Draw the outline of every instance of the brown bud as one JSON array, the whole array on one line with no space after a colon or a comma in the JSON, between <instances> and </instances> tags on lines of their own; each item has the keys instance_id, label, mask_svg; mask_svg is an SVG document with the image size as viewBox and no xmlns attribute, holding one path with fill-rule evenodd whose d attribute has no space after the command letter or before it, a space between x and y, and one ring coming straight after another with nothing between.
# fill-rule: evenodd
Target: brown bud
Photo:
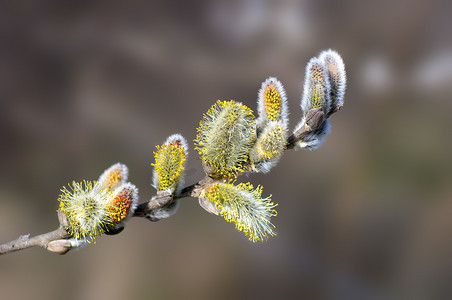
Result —
<instances>
[{"instance_id":1,"label":"brown bud","mask_svg":"<svg viewBox=\"0 0 452 300\"><path fill-rule=\"evenodd\" d=\"M61 254L66 254L72 248L71 243L67 240L61 239L63 240L55 240L48 243L46 249L49 251Z\"/></svg>"},{"instance_id":2,"label":"brown bud","mask_svg":"<svg viewBox=\"0 0 452 300\"><path fill-rule=\"evenodd\" d=\"M312 131L316 130L316 129L320 128L320 127L324 120L324 111L322 107L318 107L316 108L310 109L306 117L306 126Z\"/></svg>"},{"instance_id":3,"label":"brown bud","mask_svg":"<svg viewBox=\"0 0 452 300\"><path fill-rule=\"evenodd\" d=\"M219 215L219 213L215 206L215 204L207 199L203 197L199 197L199 205L205 210L210 213L215 215Z\"/></svg>"}]
</instances>

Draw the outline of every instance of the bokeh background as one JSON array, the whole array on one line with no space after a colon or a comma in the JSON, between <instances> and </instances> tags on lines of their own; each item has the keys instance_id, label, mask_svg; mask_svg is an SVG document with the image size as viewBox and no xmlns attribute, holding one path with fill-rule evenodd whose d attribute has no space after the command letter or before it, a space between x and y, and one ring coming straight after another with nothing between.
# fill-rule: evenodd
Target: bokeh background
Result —
<instances>
[{"instance_id":1,"label":"bokeh background","mask_svg":"<svg viewBox=\"0 0 452 300\"><path fill-rule=\"evenodd\" d=\"M452 2L447 0L345 1L306 0L248 1L215 0L209 1L7 1L0 3L0 242L6 242L28 233L35 235L55 229L58 190L72 180L95 180L105 168L118 161L129 165L131 181L139 187L142 202L154 195L151 183L153 151L168 135L179 132L192 142L203 113L218 99L236 99L254 109L260 82L273 75L284 83L289 99L291 129L301 118L299 104L306 62L323 49L334 48L344 57L348 78L344 109L332 116L332 133L317 151L288 151L269 175L255 174L238 179L264 185L264 195L272 194L280 213L273 220L279 234L265 243L252 244L229 223L200 209L195 199L184 199L176 216L156 223L134 217L120 235L102 237L94 245L61 257L36 247L0 257L0 293L2 299L448 299L452 293L452 157L452 37ZM190 141L187 185L203 178L201 165Z\"/></svg>"}]
</instances>

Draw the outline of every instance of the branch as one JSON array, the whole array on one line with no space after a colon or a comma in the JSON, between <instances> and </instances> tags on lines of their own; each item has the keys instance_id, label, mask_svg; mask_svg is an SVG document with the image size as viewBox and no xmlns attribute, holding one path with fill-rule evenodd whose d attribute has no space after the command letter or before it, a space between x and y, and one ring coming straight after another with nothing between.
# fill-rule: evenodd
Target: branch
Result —
<instances>
[{"instance_id":1,"label":"branch","mask_svg":"<svg viewBox=\"0 0 452 300\"><path fill-rule=\"evenodd\" d=\"M53 231L30 238L29 239L29 235L25 235L21 236L17 239L5 244L0 245L0 255L9 253L35 246L39 246L51 251L56 252L60 251L53 251L54 248L51 246L56 246L51 244L49 248L49 243L56 240L69 238L70 236L61 225L59 228Z\"/></svg>"},{"instance_id":2,"label":"branch","mask_svg":"<svg viewBox=\"0 0 452 300\"><path fill-rule=\"evenodd\" d=\"M25 249L31 247L35 246L39 246L44 248L52 252L63 254L70 250L70 245L69 241L64 242L65 241L61 239L66 239L70 237L69 233L65 229L69 224L66 216L58 211L58 218L60 225L56 230L46 233L30 238L29 235L22 235L17 239L7 243L0 245L0 255L9 253ZM63 242L57 242L62 240Z\"/></svg>"},{"instance_id":3,"label":"branch","mask_svg":"<svg viewBox=\"0 0 452 300\"><path fill-rule=\"evenodd\" d=\"M62 254L67 253L71 248L71 244L67 239L71 237L65 229L69 226L66 216L60 213L58 215L60 223L59 229L30 238L29 235L24 235L13 241L0 245L0 255L9 253L35 246L39 246L45 248L46 250ZM144 217L152 221L156 221L149 216L153 210L168 206L174 201L179 199L191 197L198 198L201 192L210 185L222 179L215 179L207 176L195 184L183 188L179 195L173 195L166 191L160 191L150 200L139 205L134 213L133 217ZM288 136L286 150L294 148L297 141L306 136L313 131L317 130L322 125L323 121L330 117L334 113L340 110L341 106L338 105L326 115L322 108L311 109L306 116L306 121L304 125L290 136ZM111 232L106 234L115 234L122 231L121 228L115 232Z\"/></svg>"},{"instance_id":4,"label":"branch","mask_svg":"<svg viewBox=\"0 0 452 300\"><path fill-rule=\"evenodd\" d=\"M147 202L140 204L137 208L134 213L134 217L144 217L148 218L148 215L155 209L163 207L170 205L173 201L178 199L190 197L197 198L200 194L203 189L215 182L218 181L207 176L201 180L197 183L187 187L183 188L179 195L172 195L168 192L162 191L157 192L157 195Z\"/></svg>"}]
</instances>

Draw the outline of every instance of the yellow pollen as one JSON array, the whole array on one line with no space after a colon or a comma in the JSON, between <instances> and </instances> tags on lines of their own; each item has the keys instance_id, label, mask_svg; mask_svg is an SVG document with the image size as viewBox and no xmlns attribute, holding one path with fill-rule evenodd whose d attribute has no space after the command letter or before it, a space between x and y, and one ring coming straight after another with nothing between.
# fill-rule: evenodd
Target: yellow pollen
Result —
<instances>
[{"instance_id":1,"label":"yellow pollen","mask_svg":"<svg viewBox=\"0 0 452 300\"><path fill-rule=\"evenodd\" d=\"M122 173L121 171L116 169L117 170L111 170L113 171L109 172L105 182L105 185L107 189L112 189L121 182L122 178Z\"/></svg>"},{"instance_id":2,"label":"yellow pollen","mask_svg":"<svg viewBox=\"0 0 452 300\"><path fill-rule=\"evenodd\" d=\"M265 89L264 94L264 99L265 107L268 118L269 119L274 121L278 119L280 115L281 105L281 97L276 88L273 84L269 84Z\"/></svg>"}]
</instances>

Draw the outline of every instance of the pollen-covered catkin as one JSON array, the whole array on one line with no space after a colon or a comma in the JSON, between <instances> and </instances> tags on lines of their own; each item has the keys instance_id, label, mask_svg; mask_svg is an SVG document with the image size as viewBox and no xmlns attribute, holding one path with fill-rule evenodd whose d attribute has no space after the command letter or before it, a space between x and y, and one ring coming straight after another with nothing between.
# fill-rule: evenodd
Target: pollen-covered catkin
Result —
<instances>
[{"instance_id":1,"label":"pollen-covered catkin","mask_svg":"<svg viewBox=\"0 0 452 300\"><path fill-rule=\"evenodd\" d=\"M270 236L276 235L274 231L274 226L269 219L277 214L274 208L278 205L271 202L271 195L266 198L261 198L262 189L261 185L255 188L249 183L241 183L237 185L230 183L223 182L212 185L208 187L201 193L200 197L206 199L214 204L218 212L228 222L234 223L237 230L242 231L248 237L250 241L254 242L266 240Z\"/></svg>"},{"instance_id":2,"label":"pollen-covered catkin","mask_svg":"<svg viewBox=\"0 0 452 300\"><path fill-rule=\"evenodd\" d=\"M112 195L107 203L107 211L109 212L110 224L108 227L113 227L124 222L128 218L132 216L137 206L138 200L138 190L136 186L130 183L125 183L117 188Z\"/></svg>"},{"instance_id":3,"label":"pollen-covered catkin","mask_svg":"<svg viewBox=\"0 0 452 300\"><path fill-rule=\"evenodd\" d=\"M244 167L249 159L248 154L252 144L255 139L255 123L254 116L251 110L243 104L232 100L230 101L218 101L210 108L201 121L197 129L198 133L195 141L196 149L200 155L203 162L212 169L208 175L214 177L228 177L235 176L244 171Z\"/></svg>"},{"instance_id":4,"label":"pollen-covered catkin","mask_svg":"<svg viewBox=\"0 0 452 300\"><path fill-rule=\"evenodd\" d=\"M107 207L107 204L112 195L112 191L103 188L99 183L87 181L81 183L73 182L69 189L64 186L61 190L62 194L58 197L60 211L65 214L69 222L69 226L67 230L76 240L83 239L92 240L103 234L108 226L111 225L110 214Z\"/></svg>"},{"instance_id":5,"label":"pollen-covered catkin","mask_svg":"<svg viewBox=\"0 0 452 300\"><path fill-rule=\"evenodd\" d=\"M157 150L154 154L155 162L151 165L154 166L153 183L154 187L159 191L167 190L172 194L177 193L182 188L184 181L185 162L188 155L188 147L185 139L179 134L173 134L167 139L163 145L157 146Z\"/></svg>"}]
</instances>

